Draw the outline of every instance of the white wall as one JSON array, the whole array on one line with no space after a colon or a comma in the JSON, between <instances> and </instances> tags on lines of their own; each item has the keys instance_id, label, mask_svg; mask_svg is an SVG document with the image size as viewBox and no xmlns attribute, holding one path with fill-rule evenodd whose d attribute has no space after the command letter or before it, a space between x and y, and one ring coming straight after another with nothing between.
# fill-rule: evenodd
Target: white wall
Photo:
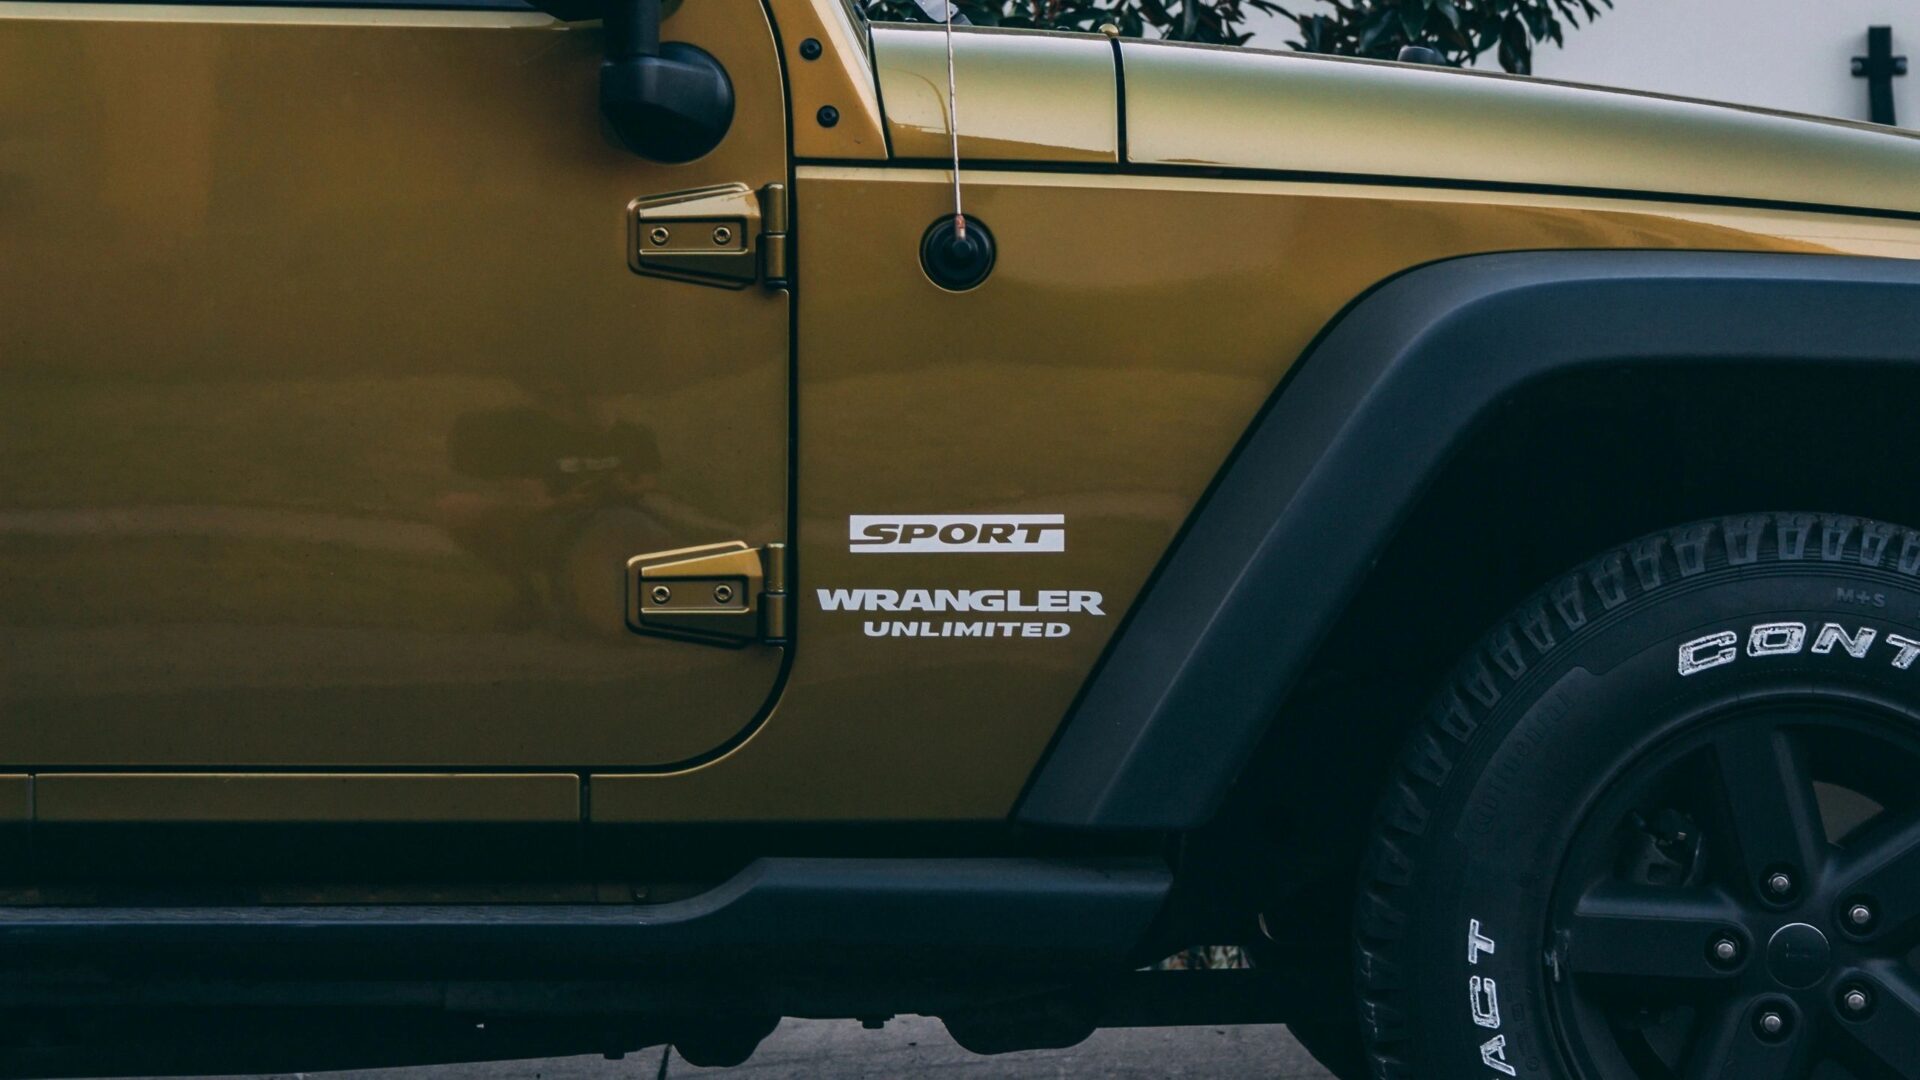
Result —
<instances>
[{"instance_id":1,"label":"white wall","mask_svg":"<svg viewBox=\"0 0 1920 1080\"><path fill-rule=\"evenodd\" d=\"M1544 77L1619 86L1863 120L1868 119L1867 80L1851 76L1850 58L1866 54L1866 30L1871 24L1892 26L1895 55L1909 55L1913 74L1893 80L1897 118L1902 126L1920 128L1920 0L1615 0L1615 7L1596 21L1568 34L1565 50L1546 45L1536 50L1535 73ZM1251 45L1282 49L1291 36L1291 23L1261 20ZM1498 66L1490 53L1481 65Z\"/></svg>"}]
</instances>

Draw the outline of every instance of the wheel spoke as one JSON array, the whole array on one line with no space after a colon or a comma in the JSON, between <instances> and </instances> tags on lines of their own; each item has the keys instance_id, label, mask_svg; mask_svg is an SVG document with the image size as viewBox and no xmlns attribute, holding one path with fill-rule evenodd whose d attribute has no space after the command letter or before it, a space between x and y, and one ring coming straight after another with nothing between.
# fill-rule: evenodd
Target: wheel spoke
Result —
<instances>
[{"instance_id":1,"label":"wheel spoke","mask_svg":"<svg viewBox=\"0 0 1920 1080\"><path fill-rule=\"evenodd\" d=\"M1606 881L1581 897L1567 926L1566 966L1574 975L1634 977L1644 979L1696 981L1727 979L1729 965L1717 966L1709 959L1712 942L1736 928L1737 907L1723 894L1707 889L1653 887ZM1736 935L1740 956L1750 955L1754 945Z\"/></svg>"},{"instance_id":2,"label":"wheel spoke","mask_svg":"<svg viewBox=\"0 0 1920 1080\"><path fill-rule=\"evenodd\" d=\"M1764 896L1762 882L1774 868L1788 868L1800 884L1811 879L1824 860L1828 846L1813 789L1797 747L1782 731L1768 723L1750 722L1730 726L1712 742L1720 795L1739 874L1747 890Z\"/></svg>"},{"instance_id":3,"label":"wheel spoke","mask_svg":"<svg viewBox=\"0 0 1920 1080\"><path fill-rule=\"evenodd\" d=\"M1911 814L1874 831L1846 853L1835 870L1843 898L1860 898L1869 900L1874 913L1873 934L1912 937L1920 928L1920 814Z\"/></svg>"},{"instance_id":4,"label":"wheel spoke","mask_svg":"<svg viewBox=\"0 0 1920 1080\"><path fill-rule=\"evenodd\" d=\"M1686 1080L1798 1080L1810 1074L1812 1041L1807 1032L1804 1020L1779 1041L1764 1041L1757 1032L1752 1009L1743 1003L1729 1005L1705 1022L1686 1058L1683 1073Z\"/></svg>"},{"instance_id":5,"label":"wheel spoke","mask_svg":"<svg viewBox=\"0 0 1920 1080\"><path fill-rule=\"evenodd\" d=\"M1899 965L1887 964L1875 968L1868 982L1875 998L1872 1010L1864 1019L1842 1021L1837 1026L1843 1038L1860 1052L1877 1063L1878 1069L1909 1080L1920 1080L1920 987L1915 986L1911 975Z\"/></svg>"}]
</instances>

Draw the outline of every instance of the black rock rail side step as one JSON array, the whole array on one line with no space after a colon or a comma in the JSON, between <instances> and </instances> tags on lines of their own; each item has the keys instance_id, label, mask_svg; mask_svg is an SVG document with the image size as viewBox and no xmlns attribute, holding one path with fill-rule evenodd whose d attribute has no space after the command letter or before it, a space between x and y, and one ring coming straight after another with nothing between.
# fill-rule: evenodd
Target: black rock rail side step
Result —
<instances>
[{"instance_id":1,"label":"black rock rail side step","mask_svg":"<svg viewBox=\"0 0 1920 1080\"><path fill-rule=\"evenodd\" d=\"M1130 965L1167 897L1172 874L1156 859L1059 860L1024 858L887 859L779 858L757 860L725 883L690 899L654 905L383 905L213 907L23 907L0 910L0 969L37 974L80 967L94 973L236 975L257 977L428 978L688 974L861 971L1088 972Z\"/></svg>"}]
</instances>

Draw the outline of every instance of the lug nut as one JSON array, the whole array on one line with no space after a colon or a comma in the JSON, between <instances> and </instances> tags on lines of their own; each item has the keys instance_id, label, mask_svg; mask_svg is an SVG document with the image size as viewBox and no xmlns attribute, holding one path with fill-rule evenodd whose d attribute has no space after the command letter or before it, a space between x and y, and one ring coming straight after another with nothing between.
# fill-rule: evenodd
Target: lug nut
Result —
<instances>
[{"instance_id":1,"label":"lug nut","mask_svg":"<svg viewBox=\"0 0 1920 1080\"><path fill-rule=\"evenodd\" d=\"M1872 1004L1872 996L1866 988L1859 986L1850 986L1842 990L1839 1000L1842 1010L1849 1015L1854 1017L1865 1016Z\"/></svg>"},{"instance_id":2,"label":"lug nut","mask_svg":"<svg viewBox=\"0 0 1920 1080\"><path fill-rule=\"evenodd\" d=\"M1785 898L1792 893L1794 886L1793 878L1786 871L1775 871L1767 877L1764 884L1769 894L1776 898Z\"/></svg>"},{"instance_id":3,"label":"lug nut","mask_svg":"<svg viewBox=\"0 0 1920 1080\"><path fill-rule=\"evenodd\" d=\"M1847 909L1847 920L1853 928L1863 930L1871 926L1874 920L1874 913L1872 908L1864 902L1856 902Z\"/></svg>"},{"instance_id":4,"label":"lug nut","mask_svg":"<svg viewBox=\"0 0 1920 1080\"><path fill-rule=\"evenodd\" d=\"M1788 1021L1785 1014L1777 1010L1769 1009L1759 1014L1755 1021L1756 1029L1762 1038L1771 1040L1780 1038L1786 1033Z\"/></svg>"},{"instance_id":5,"label":"lug nut","mask_svg":"<svg viewBox=\"0 0 1920 1080\"><path fill-rule=\"evenodd\" d=\"M666 604L671 600L672 594L670 588L664 585L656 585L651 591L651 597L655 604Z\"/></svg>"},{"instance_id":6,"label":"lug nut","mask_svg":"<svg viewBox=\"0 0 1920 1080\"><path fill-rule=\"evenodd\" d=\"M1723 935L1713 941L1710 947L1710 955L1717 962L1724 965L1730 965L1735 963L1739 960L1741 952L1739 942L1732 937Z\"/></svg>"}]
</instances>

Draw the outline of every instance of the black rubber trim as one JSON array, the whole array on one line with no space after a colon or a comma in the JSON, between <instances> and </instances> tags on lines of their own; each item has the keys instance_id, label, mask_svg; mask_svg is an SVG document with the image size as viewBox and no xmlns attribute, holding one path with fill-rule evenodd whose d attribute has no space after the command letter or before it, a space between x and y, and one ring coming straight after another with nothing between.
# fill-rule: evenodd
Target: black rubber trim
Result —
<instances>
[{"instance_id":1,"label":"black rubber trim","mask_svg":"<svg viewBox=\"0 0 1920 1080\"><path fill-rule=\"evenodd\" d=\"M1920 220L1920 212L1858 205L1796 201L1685 192L1410 175L1103 162L1057 162L984 158L967 158L968 173L1041 173L1071 175L1152 177L1313 184L1334 184L1367 187L1489 192L1803 212L1900 220ZM891 158L885 161L803 157L795 163L802 166L839 166L869 169L937 170L944 164L940 158Z\"/></svg>"},{"instance_id":2,"label":"black rubber trim","mask_svg":"<svg viewBox=\"0 0 1920 1080\"><path fill-rule=\"evenodd\" d=\"M1304 668L1433 476L1492 406L1528 383L1581 369L1634 364L1719 366L1751 376L1767 365L1920 365L1920 262L1835 256L1716 253L1566 252L1475 256L1426 266L1389 281L1347 311L1306 355L1248 433L1108 649L1014 814L1023 823L1078 828L1184 830L1210 818Z\"/></svg>"},{"instance_id":3,"label":"black rubber trim","mask_svg":"<svg viewBox=\"0 0 1920 1080\"><path fill-rule=\"evenodd\" d=\"M1127 858L1070 861L1024 858L888 859L782 858L756 861L720 887L689 899L660 904L176 907L25 907L0 910L0 968L46 972L76 963L122 971L204 972L368 978L481 976L494 979L542 974L659 973L686 968L706 977L782 969L822 970L1126 970L1164 905L1172 875L1159 860Z\"/></svg>"}]
</instances>

